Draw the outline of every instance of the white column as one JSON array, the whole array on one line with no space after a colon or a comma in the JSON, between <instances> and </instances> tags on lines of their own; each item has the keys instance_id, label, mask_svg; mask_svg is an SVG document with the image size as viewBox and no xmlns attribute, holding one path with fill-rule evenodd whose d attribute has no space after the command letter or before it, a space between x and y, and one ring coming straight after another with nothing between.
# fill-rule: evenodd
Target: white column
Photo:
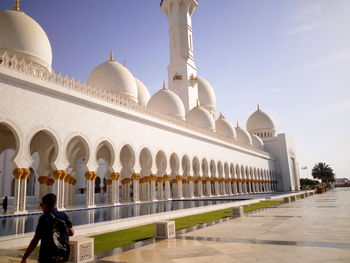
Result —
<instances>
[{"instance_id":1,"label":"white column","mask_svg":"<svg viewBox=\"0 0 350 263\"><path fill-rule=\"evenodd\" d=\"M157 178L156 175L152 174L153 175L150 175L151 180L150 183L150 197L151 201L156 201L157 199L157 195L156 182Z\"/></svg>"},{"instance_id":2,"label":"white column","mask_svg":"<svg viewBox=\"0 0 350 263\"><path fill-rule=\"evenodd\" d=\"M13 175L15 178L14 198L14 213L18 213L20 210L20 203L21 185L21 177L23 173L23 169L17 168L13 170Z\"/></svg>"},{"instance_id":3,"label":"white column","mask_svg":"<svg viewBox=\"0 0 350 263\"><path fill-rule=\"evenodd\" d=\"M188 185L189 189L189 198L194 198L194 188L195 187L194 183L195 185L194 178L195 177L189 176L189 181Z\"/></svg>"},{"instance_id":4,"label":"white column","mask_svg":"<svg viewBox=\"0 0 350 263\"><path fill-rule=\"evenodd\" d=\"M136 173L135 172L132 176L133 190L133 199L132 201L136 203L139 203L140 201L140 196L139 183L140 175Z\"/></svg>"},{"instance_id":5,"label":"white column","mask_svg":"<svg viewBox=\"0 0 350 263\"><path fill-rule=\"evenodd\" d=\"M215 195L218 196L220 195L220 190L219 183L217 178L216 177L214 183L215 191Z\"/></svg>"},{"instance_id":6,"label":"white column","mask_svg":"<svg viewBox=\"0 0 350 263\"><path fill-rule=\"evenodd\" d=\"M207 196L211 197L212 196L211 185L211 178L207 177L206 180L206 190Z\"/></svg>"},{"instance_id":7,"label":"white column","mask_svg":"<svg viewBox=\"0 0 350 263\"><path fill-rule=\"evenodd\" d=\"M164 183L165 195L165 199L167 200L171 200L171 195L170 182L170 178L172 178L168 175L164 175L163 177L164 179Z\"/></svg>"},{"instance_id":8,"label":"white column","mask_svg":"<svg viewBox=\"0 0 350 263\"><path fill-rule=\"evenodd\" d=\"M183 199L183 194L182 179L184 177L180 176L176 176L177 183L175 184L177 184L176 191L176 198L181 199Z\"/></svg>"},{"instance_id":9,"label":"white column","mask_svg":"<svg viewBox=\"0 0 350 263\"><path fill-rule=\"evenodd\" d=\"M203 187L202 178L198 177L197 182L197 196L199 197L203 197Z\"/></svg>"},{"instance_id":10,"label":"white column","mask_svg":"<svg viewBox=\"0 0 350 263\"><path fill-rule=\"evenodd\" d=\"M157 181L158 193L157 199L159 200L163 200L164 198L164 180L161 176Z\"/></svg>"}]
</instances>

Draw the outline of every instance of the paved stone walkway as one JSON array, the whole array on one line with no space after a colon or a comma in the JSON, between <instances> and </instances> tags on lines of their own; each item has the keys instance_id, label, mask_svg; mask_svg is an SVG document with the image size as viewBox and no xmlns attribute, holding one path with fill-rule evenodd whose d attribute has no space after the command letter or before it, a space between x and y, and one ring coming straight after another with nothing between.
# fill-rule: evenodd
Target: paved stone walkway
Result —
<instances>
[{"instance_id":1,"label":"paved stone walkway","mask_svg":"<svg viewBox=\"0 0 350 263\"><path fill-rule=\"evenodd\" d=\"M216 263L235 262L243 263L254 262L270 262L274 263L303 262L350 262L350 188L345 188L333 190L322 195L316 195L287 204L282 204L276 208L272 208L246 216L242 218L238 218L197 230L181 235L174 239L160 241L98 260L95 262L136 263L207 263L212 262ZM21 262L17 256L1 256L5 254L0 251L0 262ZM27 262L37 262L31 260Z\"/></svg>"},{"instance_id":2,"label":"paved stone walkway","mask_svg":"<svg viewBox=\"0 0 350 263\"><path fill-rule=\"evenodd\" d=\"M350 262L350 188L343 188L334 190L322 195L316 195L288 204L283 204L277 208L273 208L249 215L243 218L236 219L184 234L174 239L161 241L125 252L104 258L97 262L140 263L152 262L157 263L181 263L238 262L243 263L254 262L318 262Z\"/></svg>"}]
</instances>

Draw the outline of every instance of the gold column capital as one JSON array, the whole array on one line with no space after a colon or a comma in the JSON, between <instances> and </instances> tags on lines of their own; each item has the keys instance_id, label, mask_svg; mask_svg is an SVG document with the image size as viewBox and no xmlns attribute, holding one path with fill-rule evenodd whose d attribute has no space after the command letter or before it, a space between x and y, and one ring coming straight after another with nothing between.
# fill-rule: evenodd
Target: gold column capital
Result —
<instances>
[{"instance_id":1,"label":"gold column capital","mask_svg":"<svg viewBox=\"0 0 350 263\"><path fill-rule=\"evenodd\" d=\"M23 172L24 172L22 168L15 168L13 171L13 176L17 179L18 179L22 176Z\"/></svg>"}]
</instances>

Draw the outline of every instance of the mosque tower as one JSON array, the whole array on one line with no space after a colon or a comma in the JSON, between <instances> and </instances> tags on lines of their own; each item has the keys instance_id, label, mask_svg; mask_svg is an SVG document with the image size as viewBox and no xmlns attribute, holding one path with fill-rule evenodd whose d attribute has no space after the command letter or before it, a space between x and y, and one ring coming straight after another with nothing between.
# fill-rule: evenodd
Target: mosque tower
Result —
<instances>
[{"instance_id":1,"label":"mosque tower","mask_svg":"<svg viewBox=\"0 0 350 263\"><path fill-rule=\"evenodd\" d=\"M170 59L170 63L168 67L168 83L169 89L175 92L180 97L184 104L186 113L194 107L196 107L198 98L197 73L197 69L194 60L192 37L192 27L191 18L198 5L197 0L162 0L160 4L161 10L167 17L169 21Z\"/></svg>"}]
</instances>

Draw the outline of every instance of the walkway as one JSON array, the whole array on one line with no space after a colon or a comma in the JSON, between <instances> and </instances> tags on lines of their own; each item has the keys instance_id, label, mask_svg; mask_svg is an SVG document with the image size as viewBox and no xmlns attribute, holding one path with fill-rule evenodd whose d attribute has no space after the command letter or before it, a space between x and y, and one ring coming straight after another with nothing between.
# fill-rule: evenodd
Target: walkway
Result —
<instances>
[{"instance_id":1,"label":"walkway","mask_svg":"<svg viewBox=\"0 0 350 263\"><path fill-rule=\"evenodd\" d=\"M318 262L350 262L350 188L343 188L334 190L322 195L316 195L288 204L283 204L277 208L273 208L249 215L243 218L236 219L184 234L174 239L161 241L102 259L96 262L143 263L151 262L158 263L173 263L242 262L246 263L251 262Z\"/></svg>"}]
</instances>

